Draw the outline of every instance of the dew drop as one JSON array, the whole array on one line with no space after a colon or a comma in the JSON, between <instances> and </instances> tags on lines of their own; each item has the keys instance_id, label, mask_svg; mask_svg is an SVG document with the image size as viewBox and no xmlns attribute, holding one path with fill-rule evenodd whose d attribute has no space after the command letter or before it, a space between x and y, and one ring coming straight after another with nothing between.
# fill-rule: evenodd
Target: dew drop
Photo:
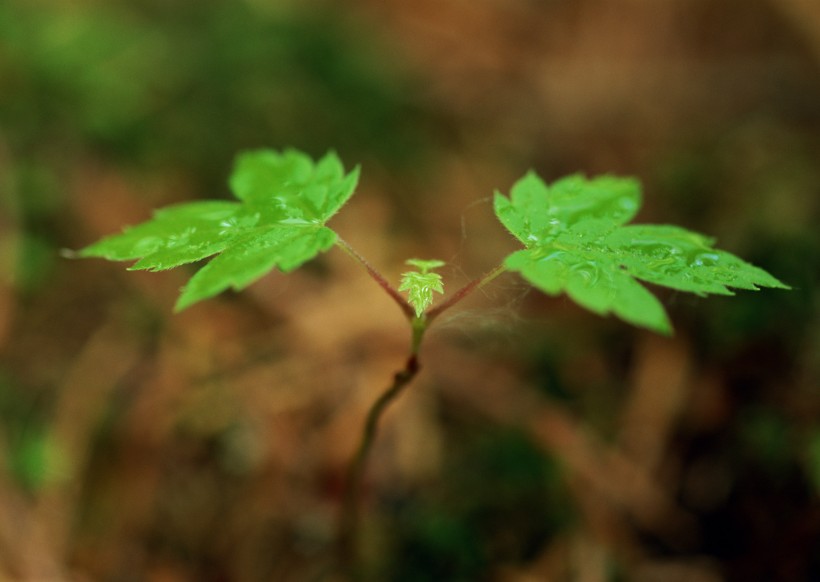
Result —
<instances>
[{"instance_id":1,"label":"dew drop","mask_svg":"<svg viewBox=\"0 0 820 582\"><path fill-rule=\"evenodd\" d=\"M720 258L718 254L712 253L701 253L696 255L691 264L693 266L715 266L718 262Z\"/></svg>"},{"instance_id":2,"label":"dew drop","mask_svg":"<svg viewBox=\"0 0 820 582\"><path fill-rule=\"evenodd\" d=\"M165 248L169 249L178 247L188 245L191 237L195 229L190 227L177 234L174 234L168 237L164 244Z\"/></svg>"},{"instance_id":3,"label":"dew drop","mask_svg":"<svg viewBox=\"0 0 820 582\"><path fill-rule=\"evenodd\" d=\"M599 269L597 265L591 262L571 266L572 271L582 279L587 285L594 285L599 280Z\"/></svg>"}]
</instances>

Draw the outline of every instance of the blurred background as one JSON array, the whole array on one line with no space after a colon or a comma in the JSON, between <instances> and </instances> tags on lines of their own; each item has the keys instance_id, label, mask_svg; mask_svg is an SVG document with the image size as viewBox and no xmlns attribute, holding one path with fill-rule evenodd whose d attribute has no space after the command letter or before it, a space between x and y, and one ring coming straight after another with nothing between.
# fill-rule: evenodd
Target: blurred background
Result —
<instances>
[{"instance_id":1,"label":"blurred background","mask_svg":"<svg viewBox=\"0 0 820 582\"><path fill-rule=\"evenodd\" d=\"M644 183L645 203L638 222L674 223L718 237L719 245L757 264L795 288L704 299L657 289L677 330L666 339L531 291L510 273L459 305L426 339L422 374L385 418L366 481L365 553L376 581L623 581L820 580L820 318L817 288L820 260L820 4L813 0L395 0L335 2L316 0L4 0L0 5L0 581L214 582L339 580L330 565L344 473L369 405L404 362L410 336L400 312L359 267L336 249L292 275L270 275L242 294L224 295L172 316L173 302L191 270L128 273L122 264L64 259L61 255L149 217L152 208L183 201L230 196L226 184L235 153L248 148L294 146L317 156L335 148L348 167L362 164L361 188L330 225L395 283L408 257L441 258L450 291L494 267L516 244L492 216L491 196L532 168L549 180L574 172L635 175Z\"/></svg>"}]
</instances>

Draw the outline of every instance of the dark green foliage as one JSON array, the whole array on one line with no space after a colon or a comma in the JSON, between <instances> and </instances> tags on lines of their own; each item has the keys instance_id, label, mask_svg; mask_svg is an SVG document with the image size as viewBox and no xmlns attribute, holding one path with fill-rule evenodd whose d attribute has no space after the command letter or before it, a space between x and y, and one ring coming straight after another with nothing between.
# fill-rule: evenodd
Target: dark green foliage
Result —
<instances>
[{"instance_id":1,"label":"dark green foliage","mask_svg":"<svg viewBox=\"0 0 820 582\"><path fill-rule=\"evenodd\" d=\"M539 450L521 433L511 430L495 430L468 440L449 455L442 483L433 496L404 508L400 515L400 544L396 552L401 558L387 579L397 582L420 582L425 580L472 581L490 580L490 564L521 564L533 559L555 534L561 531L572 517L570 511L571 504L563 485L561 472L557 464Z\"/></svg>"}]
</instances>

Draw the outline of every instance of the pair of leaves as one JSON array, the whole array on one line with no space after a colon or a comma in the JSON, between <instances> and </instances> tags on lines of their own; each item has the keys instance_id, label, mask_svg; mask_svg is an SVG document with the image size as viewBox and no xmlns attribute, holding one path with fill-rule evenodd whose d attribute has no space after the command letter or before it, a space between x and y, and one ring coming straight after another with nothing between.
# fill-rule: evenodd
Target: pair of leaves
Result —
<instances>
[{"instance_id":1,"label":"pair of leaves","mask_svg":"<svg viewBox=\"0 0 820 582\"><path fill-rule=\"evenodd\" d=\"M549 295L566 293L577 303L601 315L612 313L626 321L666 334L672 330L662 305L638 280L700 295L713 294L731 295L730 287L748 289L763 287L788 288L771 275L727 252L714 249L712 239L679 227L658 225L626 225L636 214L641 204L640 185L635 179L606 176L588 179L576 174L547 185L531 172L514 185L509 198L496 192L494 207L498 219L525 247L507 257L503 264ZM352 195L358 181L358 168L346 174L336 154L330 153L315 163L303 152L261 150L240 155L229 183L237 201L212 201L183 204L158 211L151 220L81 250L80 256L137 261L131 269L164 270L217 255L189 280L176 305L177 311L230 288L241 290L276 267L287 273L331 247L337 240L336 233L324 225ZM420 270L404 273L399 290L406 291L418 318L431 305L434 292L443 292L441 277L432 271L441 261L409 261Z\"/></svg>"},{"instance_id":2,"label":"pair of leaves","mask_svg":"<svg viewBox=\"0 0 820 582\"><path fill-rule=\"evenodd\" d=\"M590 179L575 175L561 179L548 186L535 173L530 173L513 185L509 199L497 192L493 203L500 222L526 247L506 257L505 267L517 271L533 285L548 294L555 295L565 292L578 304L601 315L612 313L630 323L668 334L672 330L662 304L638 280L700 295L714 294L731 295L730 287L753 290L762 287L789 288L766 272L727 252L714 249L712 239L680 227L664 225L625 225L638 211L641 201L640 185L635 179L606 176Z\"/></svg>"},{"instance_id":3,"label":"pair of leaves","mask_svg":"<svg viewBox=\"0 0 820 582\"><path fill-rule=\"evenodd\" d=\"M231 188L238 201L207 201L181 204L157 211L152 219L83 249L78 253L84 257L102 257L113 260L138 260L130 269L160 271L219 254L195 274L184 288L176 305L178 311L230 288L240 291L275 268L287 273L332 247L337 239L336 233L324 225L353 194L358 180L358 168L347 174L337 156L331 152L315 163L304 153L291 150L280 153L264 150L244 154L239 157L230 181Z\"/></svg>"}]
</instances>

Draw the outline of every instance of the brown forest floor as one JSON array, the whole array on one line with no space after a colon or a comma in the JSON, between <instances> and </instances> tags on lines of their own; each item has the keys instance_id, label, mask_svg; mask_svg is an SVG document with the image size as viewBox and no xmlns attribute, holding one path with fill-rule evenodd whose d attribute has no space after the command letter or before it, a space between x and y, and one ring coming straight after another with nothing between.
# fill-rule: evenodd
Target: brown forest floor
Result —
<instances>
[{"instance_id":1,"label":"brown forest floor","mask_svg":"<svg viewBox=\"0 0 820 582\"><path fill-rule=\"evenodd\" d=\"M507 273L434 326L423 351L421 376L386 416L366 478L366 551L378 581L691 581L820 580L820 314L817 291L820 251L820 10L813 0L355 1L342 8L331 2L93 2L8 0L0 10L0 582L340 581L329 569L344 473L368 407L404 361L410 335L399 311L359 267L337 249L296 273L270 275L242 294L221 296L174 316L171 307L189 271L127 272L123 265L63 259L59 249L77 248L149 216L152 208L189 199L225 196L232 157L241 148L295 146L317 153L336 147L347 166L363 163L360 190L331 226L395 282L409 256L442 257L448 290L490 269L515 245L493 218L490 197L533 167L550 180L576 171L636 175L644 183L645 205L639 221L675 223L719 237L720 245L766 268L796 289L703 299L659 291L677 330L673 339L657 336L529 291L516 276Z\"/></svg>"}]
</instances>

